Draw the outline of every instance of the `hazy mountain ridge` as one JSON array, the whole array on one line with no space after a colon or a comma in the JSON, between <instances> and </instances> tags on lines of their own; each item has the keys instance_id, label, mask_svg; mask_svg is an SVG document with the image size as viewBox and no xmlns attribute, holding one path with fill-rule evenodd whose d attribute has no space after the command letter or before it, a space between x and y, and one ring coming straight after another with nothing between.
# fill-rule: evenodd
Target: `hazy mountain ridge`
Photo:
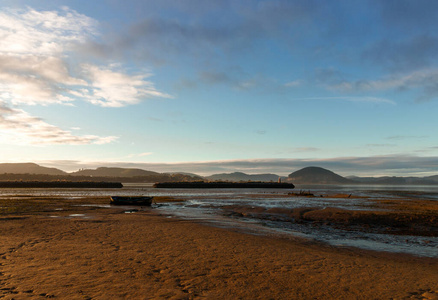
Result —
<instances>
[{"instance_id":1,"label":"hazy mountain ridge","mask_svg":"<svg viewBox=\"0 0 438 300\"><path fill-rule=\"evenodd\" d=\"M237 181L235 182L244 181L261 181L263 182L278 181L279 175L273 174L251 174L253 175L243 173L241 172L235 172L233 173L229 173L215 174L210 176L204 177L206 179L212 181Z\"/></svg>"},{"instance_id":2,"label":"hazy mountain ridge","mask_svg":"<svg viewBox=\"0 0 438 300\"><path fill-rule=\"evenodd\" d=\"M350 176L346 178L359 182L357 183L370 184L395 185L423 185L438 184L438 176L420 177L399 177L393 176L371 177L364 177Z\"/></svg>"},{"instance_id":3,"label":"hazy mountain ridge","mask_svg":"<svg viewBox=\"0 0 438 300\"><path fill-rule=\"evenodd\" d=\"M95 169L85 169L70 173L54 168L50 168L42 167L36 164L30 163L28 164L0 164L0 180L9 181L7 180L26 181L53 181L57 180L74 181L99 181L122 182L159 182L168 181L172 182L177 181L189 181L202 180L202 177L196 175L192 176L184 174L176 173L171 174L167 173L161 173L132 168L114 168L102 167Z\"/></svg>"},{"instance_id":4,"label":"hazy mountain ridge","mask_svg":"<svg viewBox=\"0 0 438 300\"><path fill-rule=\"evenodd\" d=\"M75 176L89 176L110 177L130 177L151 176L158 175L161 173L140 169L130 168L100 167L96 169L85 169L70 173L70 175Z\"/></svg>"},{"instance_id":5,"label":"hazy mountain ridge","mask_svg":"<svg viewBox=\"0 0 438 300\"><path fill-rule=\"evenodd\" d=\"M259 181L263 182L278 181L279 175L273 174L248 174L240 172L216 174L209 176L203 177L196 174L183 172L161 173L133 168L125 168L103 167L95 169L86 169L68 173L58 169L44 167L34 163L0 163L0 180L40 180L44 181L57 180L81 180L131 182L196 181L204 180L215 181ZM288 178L282 177L282 181L287 181L296 184L360 184L395 185L438 185L438 175L423 177L397 177L393 176L371 177L364 177L352 176L344 177L324 168L316 167L307 167L289 174Z\"/></svg>"},{"instance_id":6,"label":"hazy mountain ridge","mask_svg":"<svg viewBox=\"0 0 438 300\"><path fill-rule=\"evenodd\" d=\"M52 175L67 175L68 173L58 169L54 168L52 168L44 167L34 163L1 163L0 166L0 174L6 174L4 173L15 174L31 174Z\"/></svg>"}]
</instances>

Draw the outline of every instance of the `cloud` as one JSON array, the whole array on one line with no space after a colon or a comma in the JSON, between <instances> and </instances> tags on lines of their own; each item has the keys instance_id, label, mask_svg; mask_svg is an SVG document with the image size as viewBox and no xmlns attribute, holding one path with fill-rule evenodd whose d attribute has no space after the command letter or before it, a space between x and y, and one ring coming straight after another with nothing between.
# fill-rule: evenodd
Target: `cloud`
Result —
<instances>
[{"instance_id":1,"label":"cloud","mask_svg":"<svg viewBox=\"0 0 438 300\"><path fill-rule=\"evenodd\" d=\"M111 136L105 137L101 137L93 135L87 135L81 136L73 135L70 131L66 131L47 123L41 119L30 115L24 111L20 109L11 108L0 102L0 133L1 131L0 143L24 145L32 144L35 145L75 145L98 144L105 144L115 141L118 137Z\"/></svg>"},{"instance_id":2,"label":"cloud","mask_svg":"<svg viewBox=\"0 0 438 300\"><path fill-rule=\"evenodd\" d=\"M401 140L418 139L423 139L428 137L429 136L425 136L405 135L398 135L394 136L390 136L385 139L392 140Z\"/></svg>"},{"instance_id":3,"label":"cloud","mask_svg":"<svg viewBox=\"0 0 438 300\"><path fill-rule=\"evenodd\" d=\"M143 152L145 153L140 153L139 156L149 156L153 154L153 152Z\"/></svg>"},{"instance_id":4,"label":"cloud","mask_svg":"<svg viewBox=\"0 0 438 300\"><path fill-rule=\"evenodd\" d=\"M40 104L44 105L57 103L68 104L74 101L69 94L68 86L82 85L87 84L84 80L72 77L69 73L68 66L62 59L52 56L37 56L33 55L17 56L4 54L0 54L0 79L2 83L0 85L0 96L4 101L8 101L14 104L24 104L31 105Z\"/></svg>"},{"instance_id":5,"label":"cloud","mask_svg":"<svg viewBox=\"0 0 438 300\"><path fill-rule=\"evenodd\" d=\"M312 152L321 150L319 148L311 147L299 147L297 148L293 148L292 151L295 152Z\"/></svg>"},{"instance_id":6,"label":"cloud","mask_svg":"<svg viewBox=\"0 0 438 300\"><path fill-rule=\"evenodd\" d=\"M157 63L179 63L181 51L184 52L185 60L214 63L215 57L227 57L231 55L248 55L250 49L258 45L258 41L268 38L279 37L289 40L294 40L289 30L296 30L294 25L312 16L318 7L313 0L305 1L258 1L250 0L243 3L232 1L210 1L207 5L202 1L186 1L182 4L166 1L155 4L153 12L149 11L151 6L146 3L140 10L144 12L143 18L126 27L119 28L104 36L99 42L95 41L86 45L82 50L100 57L129 57Z\"/></svg>"},{"instance_id":7,"label":"cloud","mask_svg":"<svg viewBox=\"0 0 438 300\"><path fill-rule=\"evenodd\" d=\"M362 55L366 62L371 62L380 68L387 68L391 71L402 72L409 72L436 65L436 60L438 57L438 38L436 34L435 25L438 15L438 2L431 0L418 1L414 2L409 0L392 0L382 1L372 0L370 3L379 26L377 27L380 32L376 32L377 41L374 41L365 46Z\"/></svg>"},{"instance_id":8,"label":"cloud","mask_svg":"<svg viewBox=\"0 0 438 300\"><path fill-rule=\"evenodd\" d=\"M287 87L297 87L302 85L303 84L303 80L293 80L295 81L291 81L284 84Z\"/></svg>"},{"instance_id":9,"label":"cloud","mask_svg":"<svg viewBox=\"0 0 438 300\"><path fill-rule=\"evenodd\" d=\"M383 20L386 26L390 26L393 30L397 28L404 32L409 32L417 28L422 32L428 29L435 29L435 23L438 17L438 3L433 0L414 1L406 0L388 0L382 1L376 0L372 2L377 5L375 6L380 8L380 12Z\"/></svg>"},{"instance_id":10,"label":"cloud","mask_svg":"<svg viewBox=\"0 0 438 300\"><path fill-rule=\"evenodd\" d=\"M394 147L397 145L393 144L368 144L365 146L370 147Z\"/></svg>"},{"instance_id":11,"label":"cloud","mask_svg":"<svg viewBox=\"0 0 438 300\"><path fill-rule=\"evenodd\" d=\"M19 105L48 105L57 104L72 105L79 100L106 107L118 107L136 104L146 99L170 96L157 90L151 81L145 80L152 74L139 72L133 75L127 73L123 67L110 64L99 65L90 63L75 55L74 51L99 35L97 21L66 7L58 11L37 11L29 7L24 9L2 9L0 17L0 129L2 142L18 144L67 144L71 145L104 144L116 141L116 136L102 137L91 135L78 136L52 125L17 108L10 108Z\"/></svg>"},{"instance_id":12,"label":"cloud","mask_svg":"<svg viewBox=\"0 0 438 300\"><path fill-rule=\"evenodd\" d=\"M349 93L385 91L402 91L411 90L418 91L416 99L417 102L428 101L438 97L438 68L430 68L404 73L397 73L380 79L372 80L367 79L353 80L344 79L346 76L339 71L335 70L328 70L322 73L324 75L317 74L316 78L320 83L324 84L326 88L333 90L340 91L344 93L350 92ZM354 100L354 98L372 101L380 99L381 98L369 97L346 97Z\"/></svg>"},{"instance_id":13,"label":"cloud","mask_svg":"<svg viewBox=\"0 0 438 300\"><path fill-rule=\"evenodd\" d=\"M243 71L238 67L230 67L227 71L211 70L205 70L198 73L196 80L189 80L186 78L182 79L178 85L179 88L187 88L191 89L197 87L199 82L204 83L211 85L227 85L238 91L244 91L259 88L265 89L270 88L278 89L283 87L259 74L252 74L250 75Z\"/></svg>"},{"instance_id":14,"label":"cloud","mask_svg":"<svg viewBox=\"0 0 438 300\"><path fill-rule=\"evenodd\" d=\"M128 75L121 66L116 69L113 65L98 65L78 62L72 51L78 47L83 46L98 35L98 22L64 6L61 11L46 11L40 12L29 8L21 10L6 9L0 13L0 75L0 100L6 101L13 104L41 105L56 104L71 104L78 100L84 100L100 106L118 107L135 104L147 98L169 97L169 95L156 90L153 83L143 79L152 76L148 73L144 74Z\"/></svg>"},{"instance_id":15,"label":"cloud","mask_svg":"<svg viewBox=\"0 0 438 300\"><path fill-rule=\"evenodd\" d=\"M28 8L23 10L4 9L0 14L0 73L0 96L2 100L17 104L39 104L70 103L74 100L65 93L66 87L86 83L81 79L72 77L69 73L69 67L64 58L70 44L82 42L94 34L97 23L92 19L64 7L61 12L48 11L40 12Z\"/></svg>"},{"instance_id":16,"label":"cloud","mask_svg":"<svg viewBox=\"0 0 438 300\"><path fill-rule=\"evenodd\" d=\"M0 53L5 53L19 56L28 55L37 55L50 56L56 53L63 53L73 43L84 42L87 38L96 34L97 21L90 18L66 7L62 8L61 12L53 11L44 11L40 12L28 7L25 9L3 9L0 13L0 40Z\"/></svg>"},{"instance_id":17,"label":"cloud","mask_svg":"<svg viewBox=\"0 0 438 300\"><path fill-rule=\"evenodd\" d=\"M357 97L351 96L345 97L339 96L341 97L312 97L300 98L300 100L316 100L333 101L338 100L352 102L375 103L380 104L378 103L395 105L396 103L393 101L388 99L376 97Z\"/></svg>"},{"instance_id":18,"label":"cloud","mask_svg":"<svg viewBox=\"0 0 438 300\"><path fill-rule=\"evenodd\" d=\"M434 63L438 57L438 38L434 36L424 35L420 35L407 40L400 41L388 40L386 39L375 44L371 48L364 51L363 56L366 59L380 66L384 66L394 71L409 71L416 70L428 67Z\"/></svg>"},{"instance_id":19,"label":"cloud","mask_svg":"<svg viewBox=\"0 0 438 300\"><path fill-rule=\"evenodd\" d=\"M147 18L136 23L118 33L105 36L101 42L93 41L88 43L80 50L86 53L105 58L112 57L128 57L139 60L144 61L144 60L158 64L173 62L177 62L183 48L186 58L198 61L203 61L209 57L217 56L218 52L222 53L226 52L241 53L243 47L247 49L252 42L255 34L260 35L256 30L246 30L242 33L242 29L230 24L205 26L205 24L199 24L193 21L188 23L184 20L156 18Z\"/></svg>"},{"instance_id":20,"label":"cloud","mask_svg":"<svg viewBox=\"0 0 438 300\"><path fill-rule=\"evenodd\" d=\"M162 97L170 98L171 96L156 90L152 82L143 80L151 75L147 74L135 75L129 75L121 71L116 71L110 68L103 68L93 65L86 64L82 66L82 68L90 82L89 86L80 90L76 95L81 97L96 105L111 107L120 107L128 105L136 104L145 98Z\"/></svg>"}]
</instances>

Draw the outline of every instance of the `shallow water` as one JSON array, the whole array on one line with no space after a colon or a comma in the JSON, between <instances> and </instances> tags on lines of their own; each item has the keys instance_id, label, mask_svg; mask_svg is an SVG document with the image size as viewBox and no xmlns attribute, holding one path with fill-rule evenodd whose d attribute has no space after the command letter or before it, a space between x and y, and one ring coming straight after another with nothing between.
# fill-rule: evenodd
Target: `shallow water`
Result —
<instances>
[{"instance_id":1,"label":"shallow water","mask_svg":"<svg viewBox=\"0 0 438 300\"><path fill-rule=\"evenodd\" d=\"M233 228L253 234L273 235L305 238L338 246L355 247L372 250L406 253L418 256L438 257L438 237L429 237L369 233L352 229L347 231L328 226L313 226L309 224L299 224L277 215L271 217L265 210L262 219L258 214L233 215L228 208L235 207L253 209L261 208L263 210L269 209L277 211L286 210L302 207L333 207L351 210L366 210L379 199L404 199L408 198L419 199L438 200L438 186L313 186L297 187L294 191L277 189L155 189L148 185L136 185L130 184L121 189L0 189L0 198L64 197L72 199L79 199L83 197L97 197L119 195L137 196L141 195L156 196L168 196L183 200L183 202L172 202L153 206L154 210L169 217L175 217L188 219L210 224L214 226ZM338 198L316 197L312 198L287 196L288 192L298 193L301 189L308 190L317 195L350 194L367 198ZM135 209L120 207L130 213L135 213ZM88 218L89 216L75 216L71 215L70 218ZM110 205L95 204L99 207L104 208Z\"/></svg>"},{"instance_id":2,"label":"shallow water","mask_svg":"<svg viewBox=\"0 0 438 300\"><path fill-rule=\"evenodd\" d=\"M298 201L252 200L229 201L223 200L217 202L213 204L214 200L210 199L204 201L198 200L189 200L183 203L175 204L171 204L155 208L166 215L189 219L211 224L215 226L234 228L254 234L267 234L271 235L299 237L326 243L337 246L354 247L371 250L406 253L418 256L434 257L438 257L438 237L428 237L371 233L353 229L348 231L327 226L320 226L316 227L309 224L300 224L292 222L287 219L282 220L277 215L271 221L264 213L264 218L260 218L256 216L252 217L249 213L244 217L236 217L224 213L224 209L232 203L253 207L257 206L262 207L272 207L276 205L283 207L299 207L301 203L308 207L310 203L316 201L314 200L307 202L305 198ZM355 209L356 204L345 202L335 206L343 208ZM361 206L357 209L366 209ZM323 204L328 203L323 200Z\"/></svg>"}]
</instances>

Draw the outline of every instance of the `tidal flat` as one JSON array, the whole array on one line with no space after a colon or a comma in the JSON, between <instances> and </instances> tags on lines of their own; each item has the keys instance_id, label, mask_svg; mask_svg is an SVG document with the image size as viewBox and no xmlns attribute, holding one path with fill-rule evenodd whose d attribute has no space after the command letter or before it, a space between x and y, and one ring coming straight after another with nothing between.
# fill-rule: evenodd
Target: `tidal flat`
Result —
<instances>
[{"instance_id":1,"label":"tidal flat","mask_svg":"<svg viewBox=\"0 0 438 300\"><path fill-rule=\"evenodd\" d=\"M287 193L218 191L200 194L175 191L171 194L167 191L156 193L157 203L152 207L110 207L108 194L116 191L78 191L4 190L0 196L0 297L4 299L50 298L67 299L231 299L269 299L438 299L438 258L387 251L373 251L358 247L337 246L298 235L280 233L266 223L277 222L274 218L287 218L289 223L304 223L307 228L336 227L346 231L388 231L386 235L419 236L426 241L435 237L422 232L435 232L438 202L431 198L410 194L382 197L367 197L366 193L357 195L354 209L337 198L320 197L318 202L307 201L303 198L293 200ZM213 200L217 205L213 210L215 215L236 221L243 226L235 226L231 223L208 222L204 214L210 213ZM202 218L179 215L186 210L202 211ZM287 208L274 201L286 201L296 206ZM135 192L153 194L154 190L137 188ZM247 206L238 205L229 198L236 198ZM266 231L257 231L259 219ZM125 190L118 193L130 193L135 191Z\"/></svg>"}]
</instances>

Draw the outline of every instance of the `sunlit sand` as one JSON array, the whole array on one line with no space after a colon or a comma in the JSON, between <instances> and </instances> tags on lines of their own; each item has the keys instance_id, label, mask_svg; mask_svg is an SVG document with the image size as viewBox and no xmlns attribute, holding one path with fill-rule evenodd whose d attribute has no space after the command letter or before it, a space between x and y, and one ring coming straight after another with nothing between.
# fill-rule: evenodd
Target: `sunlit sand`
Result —
<instances>
[{"instance_id":1,"label":"sunlit sand","mask_svg":"<svg viewBox=\"0 0 438 300\"><path fill-rule=\"evenodd\" d=\"M438 295L438 259L416 257L407 255L360 250L353 248L337 248L296 238L280 238L276 236L253 235L230 229L212 227L194 222L159 215L154 209L140 208L133 213L127 213L121 208L107 208L108 197L80 199L21 201L22 206L9 214L3 213L0 218L0 230L2 242L0 246L0 298L15 299L53 297L61 299L279 299L435 299Z\"/></svg>"}]
</instances>

